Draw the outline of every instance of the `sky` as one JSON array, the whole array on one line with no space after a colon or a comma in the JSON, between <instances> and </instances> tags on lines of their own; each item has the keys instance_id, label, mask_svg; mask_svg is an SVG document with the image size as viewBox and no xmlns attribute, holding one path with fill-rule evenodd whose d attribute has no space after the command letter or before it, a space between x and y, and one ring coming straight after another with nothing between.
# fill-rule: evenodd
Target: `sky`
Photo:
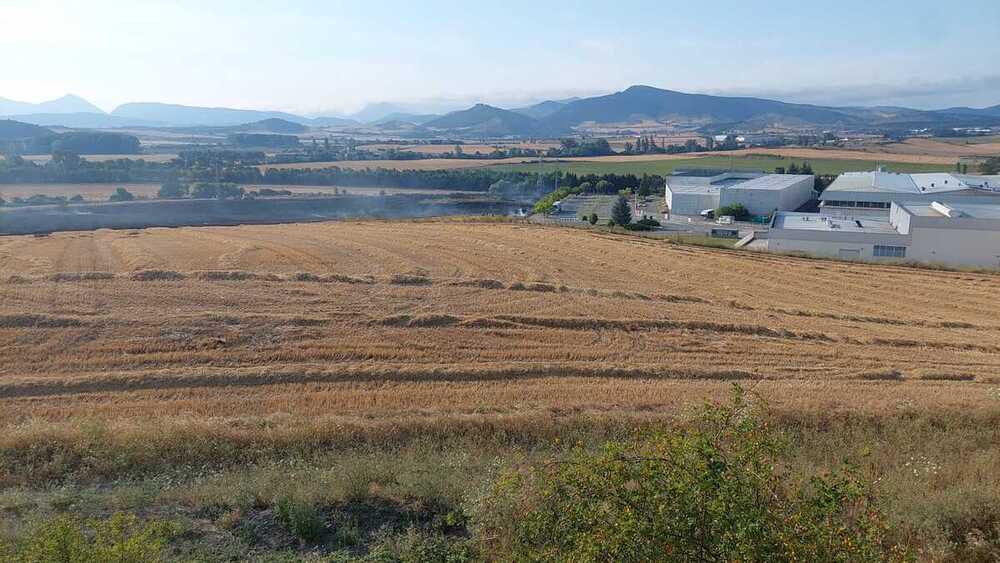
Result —
<instances>
[{"instance_id":1,"label":"sky","mask_svg":"<svg viewBox=\"0 0 1000 563\"><path fill-rule=\"evenodd\" d=\"M402 102L415 111L443 111L481 102L510 107L551 99L609 93L638 83L680 91L730 95L759 95L790 101L836 105L902 105L924 109L965 105L977 107L1000 105L1000 0L882 0L822 2L776 1L558 1L320 1L0 0L0 51L6 55L0 71L0 97L35 103L73 92L109 111L121 103L143 101L290 111L315 115L346 114L376 101Z\"/></svg>"}]
</instances>

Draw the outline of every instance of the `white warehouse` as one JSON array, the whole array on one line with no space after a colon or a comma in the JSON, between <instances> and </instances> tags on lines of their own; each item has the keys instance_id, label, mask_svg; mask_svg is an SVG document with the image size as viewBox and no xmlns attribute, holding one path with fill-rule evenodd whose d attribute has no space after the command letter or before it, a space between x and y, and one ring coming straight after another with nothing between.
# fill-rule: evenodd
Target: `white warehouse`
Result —
<instances>
[{"instance_id":1,"label":"white warehouse","mask_svg":"<svg viewBox=\"0 0 1000 563\"><path fill-rule=\"evenodd\" d=\"M935 201L928 203L891 203L888 218L866 217L843 218L811 213L777 213L772 220L767 242L767 250L782 252L802 252L815 255L864 260L903 260L957 266L1000 268L1000 205L943 203Z\"/></svg>"},{"instance_id":2,"label":"white warehouse","mask_svg":"<svg viewBox=\"0 0 1000 563\"><path fill-rule=\"evenodd\" d=\"M878 170L873 172L853 172L842 174L825 190L820 194L820 211L825 214L844 218L860 216L888 217L891 203L929 203L933 201L950 204L1000 204L1000 176L985 176L945 173L904 174Z\"/></svg>"},{"instance_id":3,"label":"white warehouse","mask_svg":"<svg viewBox=\"0 0 1000 563\"><path fill-rule=\"evenodd\" d=\"M788 211L798 209L813 197L814 175L765 174L756 172L712 172L700 174L693 171L666 177L665 203L672 213L682 215L697 215L705 210L739 203L747 208L751 215L766 216L776 211Z\"/></svg>"}]
</instances>

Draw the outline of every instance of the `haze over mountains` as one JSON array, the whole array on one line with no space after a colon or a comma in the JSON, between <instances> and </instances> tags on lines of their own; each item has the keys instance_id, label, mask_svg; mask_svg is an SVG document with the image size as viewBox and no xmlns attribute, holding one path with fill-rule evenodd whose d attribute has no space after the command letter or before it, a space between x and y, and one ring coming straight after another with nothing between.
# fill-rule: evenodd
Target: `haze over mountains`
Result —
<instances>
[{"instance_id":1,"label":"haze over mountains","mask_svg":"<svg viewBox=\"0 0 1000 563\"><path fill-rule=\"evenodd\" d=\"M892 107L833 107L792 103L752 97L733 97L683 93L639 85L609 95L546 101L526 107L506 109L484 104L442 115L420 114L406 111L406 106L389 103L372 104L350 117L334 116L307 117L286 112L191 106L161 103L126 103L107 113L78 96L68 95L56 100L33 104L0 98L0 115L36 125L79 128L150 127L229 127L255 122L278 119L308 127L406 127L431 134L441 133L488 137L515 136L527 137L567 134L582 125L605 124L624 125L646 121L670 122L677 125L711 131L734 129L755 130L767 128L879 128L892 129L1000 125L1000 106L979 109L962 107L931 111Z\"/></svg>"}]
</instances>

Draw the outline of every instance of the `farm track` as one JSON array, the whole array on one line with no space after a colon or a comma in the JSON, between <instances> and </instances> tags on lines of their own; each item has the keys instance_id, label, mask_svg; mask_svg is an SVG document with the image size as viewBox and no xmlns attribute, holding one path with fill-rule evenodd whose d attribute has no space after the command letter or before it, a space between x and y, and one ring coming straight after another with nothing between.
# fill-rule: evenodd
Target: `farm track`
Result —
<instances>
[{"instance_id":1,"label":"farm track","mask_svg":"<svg viewBox=\"0 0 1000 563\"><path fill-rule=\"evenodd\" d=\"M375 221L292 225L106 231L0 238L0 426L31 420L100 416L146 419L164 416L233 417L282 414L310 416L505 416L524 412L555 417L567 412L666 413L701 396L721 393L729 380L757 381L782 403L804 401L838 409L872 410L903 401L960 409L989 407L989 393L1000 381L999 275L822 261L688 246L611 234L519 224Z\"/></svg>"}]
</instances>

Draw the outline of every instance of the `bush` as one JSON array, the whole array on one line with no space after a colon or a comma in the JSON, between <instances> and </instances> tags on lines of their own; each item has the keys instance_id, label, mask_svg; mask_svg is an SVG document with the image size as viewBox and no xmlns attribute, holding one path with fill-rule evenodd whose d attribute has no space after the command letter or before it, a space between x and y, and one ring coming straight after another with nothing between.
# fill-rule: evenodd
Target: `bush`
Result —
<instances>
[{"instance_id":1,"label":"bush","mask_svg":"<svg viewBox=\"0 0 1000 563\"><path fill-rule=\"evenodd\" d=\"M275 504L275 513L277 521L292 534L304 542L315 542L322 536L325 530L325 525L314 505L308 502L288 496L282 496Z\"/></svg>"},{"instance_id":2,"label":"bush","mask_svg":"<svg viewBox=\"0 0 1000 563\"><path fill-rule=\"evenodd\" d=\"M384 536L373 546L367 560L374 561L397 561L401 563L457 563L478 560L468 540L461 538L452 538L439 534L431 533L412 527L407 529L405 533L393 536Z\"/></svg>"},{"instance_id":3,"label":"bush","mask_svg":"<svg viewBox=\"0 0 1000 563\"><path fill-rule=\"evenodd\" d=\"M737 220L742 220L747 218L750 214L746 207L742 203L730 204L732 205L723 206L715 210L715 217L727 216L732 216Z\"/></svg>"},{"instance_id":4,"label":"bush","mask_svg":"<svg viewBox=\"0 0 1000 563\"><path fill-rule=\"evenodd\" d=\"M162 184L158 190L157 197L161 199L175 199L187 197L188 193L188 185L173 181Z\"/></svg>"},{"instance_id":5,"label":"bush","mask_svg":"<svg viewBox=\"0 0 1000 563\"><path fill-rule=\"evenodd\" d=\"M555 210L554 203L561 200L570 195L579 193L583 191L580 187L576 188L563 187L544 196L535 203L533 207L533 212L540 214L550 213Z\"/></svg>"},{"instance_id":6,"label":"bush","mask_svg":"<svg viewBox=\"0 0 1000 563\"><path fill-rule=\"evenodd\" d=\"M650 217L644 217L634 223L623 225L627 230L638 231L651 231L661 226L660 222Z\"/></svg>"},{"instance_id":7,"label":"bush","mask_svg":"<svg viewBox=\"0 0 1000 563\"><path fill-rule=\"evenodd\" d=\"M653 435L631 443L612 443L596 454L579 448L567 459L501 475L469 510L486 559L603 561L704 560L777 561L878 561L903 558L906 554L886 544L883 518L865 484L850 470L793 484L777 467L780 444L755 405L735 385L732 404L706 406L690 428L678 433Z\"/></svg>"},{"instance_id":8,"label":"bush","mask_svg":"<svg viewBox=\"0 0 1000 563\"><path fill-rule=\"evenodd\" d=\"M61 515L40 523L7 552L0 550L0 560L13 562L50 563L102 563L111 561L125 563L144 563L162 560L161 555L169 539L177 533L176 528L169 523L161 521L140 522L135 515L119 513L106 520L92 520L85 523L73 517Z\"/></svg>"},{"instance_id":9,"label":"bush","mask_svg":"<svg viewBox=\"0 0 1000 563\"><path fill-rule=\"evenodd\" d=\"M118 187L115 192L111 194L108 201L117 202L131 201L135 199L134 195L123 187Z\"/></svg>"}]
</instances>

